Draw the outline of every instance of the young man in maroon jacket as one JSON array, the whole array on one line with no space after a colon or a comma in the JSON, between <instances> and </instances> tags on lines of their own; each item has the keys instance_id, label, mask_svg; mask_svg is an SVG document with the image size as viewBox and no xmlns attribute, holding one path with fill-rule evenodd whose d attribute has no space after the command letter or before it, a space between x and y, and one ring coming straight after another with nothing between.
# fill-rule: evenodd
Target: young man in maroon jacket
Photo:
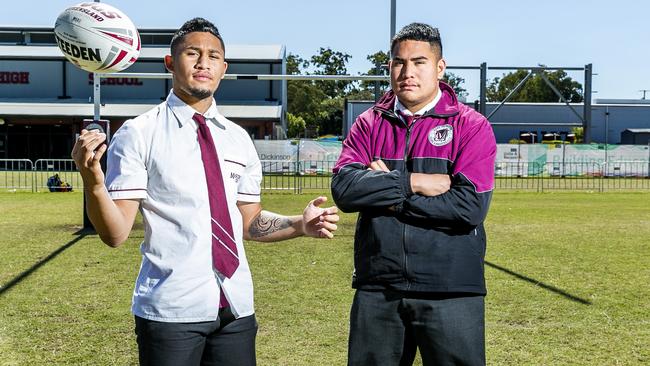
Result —
<instances>
[{"instance_id":1,"label":"young man in maroon jacket","mask_svg":"<svg viewBox=\"0 0 650 366\"><path fill-rule=\"evenodd\" d=\"M392 40L390 68L392 89L374 106L359 116L343 145L342 153L334 170L332 193L339 208L346 212L360 212L355 237L353 286L356 290L351 312L348 365L412 365L418 347L425 365L479 365L485 363L484 326L484 260L486 240L483 222L487 214L494 184L495 139L489 122L479 113L458 102L452 89L441 80L446 67L438 30L425 24L413 23L403 28Z\"/></svg>"}]
</instances>

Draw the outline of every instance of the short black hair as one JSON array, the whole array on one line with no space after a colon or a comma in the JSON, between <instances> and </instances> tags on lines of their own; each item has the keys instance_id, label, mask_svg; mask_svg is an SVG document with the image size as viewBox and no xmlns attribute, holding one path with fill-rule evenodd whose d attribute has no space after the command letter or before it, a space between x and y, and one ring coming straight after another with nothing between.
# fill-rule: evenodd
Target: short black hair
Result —
<instances>
[{"instance_id":1,"label":"short black hair","mask_svg":"<svg viewBox=\"0 0 650 366\"><path fill-rule=\"evenodd\" d=\"M172 55L176 55L175 54L176 49L186 35L190 33L197 32L207 32L213 35L218 38L225 53L225 45L223 39L220 34L216 26L212 23L204 18L196 17L184 23L174 34L171 41L170 48Z\"/></svg>"},{"instance_id":2,"label":"short black hair","mask_svg":"<svg viewBox=\"0 0 650 366\"><path fill-rule=\"evenodd\" d=\"M436 55L440 58L442 58L442 46L440 34L438 28L435 28L427 24L421 23L412 23L402 28L393 38L391 41L391 53L393 53L395 46L400 42L410 40L428 42Z\"/></svg>"}]
</instances>

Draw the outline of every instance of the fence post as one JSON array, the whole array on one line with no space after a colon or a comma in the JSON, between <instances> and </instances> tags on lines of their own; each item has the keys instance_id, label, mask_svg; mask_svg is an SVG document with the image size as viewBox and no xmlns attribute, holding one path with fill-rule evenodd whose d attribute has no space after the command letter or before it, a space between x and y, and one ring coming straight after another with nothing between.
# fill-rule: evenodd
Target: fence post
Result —
<instances>
[{"instance_id":1,"label":"fence post","mask_svg":"<svg viewBox=\"0 0 650 366\"><path fill-rule=\"evenodd\" d=\"M38 192L36 185L36 165L30 161L31 167L31 175L32 185L31 183L32 189L32 193L37 192ZM36 187L36 190L35 188Z\"/></svg>"},{"instance_id":2,"label":"fence post","mask_svg":"<svg viewBox=\"0 0 650 366\"><path fill-rule=\"evenodd\" d=\"M532 163L536 165L533 165L533 167L540 173L538 174L537 174L539 181L539 192L544 192L544 171L543 167L540 166L540 163L536 162Z\"/></svg>"},{"instance_id":3,"label":"fence post","mask_svg":"<svg viewBox=\"0 0 650 366\"><path fill-rule=\"evenodd\" d=\"M604 186L605 176L607 172L608 166L607 167L608 163L607 162L603 162L602 164L601 162L600 173L600 187L599 192L604 192Z\"/></svg>"}]
</instances>

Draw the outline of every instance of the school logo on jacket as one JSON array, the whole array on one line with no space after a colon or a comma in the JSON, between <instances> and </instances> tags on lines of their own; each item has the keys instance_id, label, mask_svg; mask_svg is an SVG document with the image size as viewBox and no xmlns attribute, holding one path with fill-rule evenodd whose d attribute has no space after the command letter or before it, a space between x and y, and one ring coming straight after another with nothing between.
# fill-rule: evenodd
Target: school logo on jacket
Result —
<instances>
[{"instance_id":1,"label":"school logo on jacket","mask_svg":"<svg viewBox=\"0 0 650 366\"><path fill-rule=\"evenodd\" d=\"M452 141L453 135L453 127L448 124L438 126L434 128L430 131L428 135L428 139L431 144L435 146L442 146L447 144Z\"/></svg>"}]
</instances>

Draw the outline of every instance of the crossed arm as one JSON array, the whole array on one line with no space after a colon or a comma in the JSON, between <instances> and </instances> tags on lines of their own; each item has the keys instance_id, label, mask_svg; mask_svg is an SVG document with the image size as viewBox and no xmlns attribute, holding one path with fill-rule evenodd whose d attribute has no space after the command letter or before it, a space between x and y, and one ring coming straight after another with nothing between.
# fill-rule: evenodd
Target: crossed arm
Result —
<instances>
[{"instance_id":1,"label":"crossed arm","mask_svg":"<svg viewBox=\"0 0 650 366\"><path fill-rule=\"evenodd\" d=\"M436 174L414 173L410 173L410 187L413 193L422 195L423 196L433 197L447 192L451 186L451 181L449 176L445 174ZM372 161L367 170L391 172L382 160Z\"/></svg>"}]
</instances>

